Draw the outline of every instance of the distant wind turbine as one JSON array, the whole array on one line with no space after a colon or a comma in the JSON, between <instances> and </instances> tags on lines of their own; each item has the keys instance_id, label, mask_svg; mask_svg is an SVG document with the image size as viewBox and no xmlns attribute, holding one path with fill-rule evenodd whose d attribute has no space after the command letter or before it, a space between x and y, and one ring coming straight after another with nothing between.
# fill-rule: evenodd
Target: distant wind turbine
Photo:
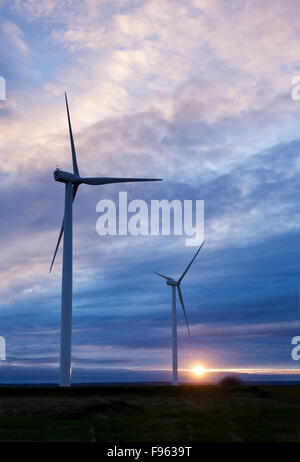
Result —
<instances>
[{"instance_id":1,"label":"distant wind turbine","mask_svg":"<svg viewBox=\"0 0 300 462\"><path fill-rule=\"evenodd\" d=\"M59 383L61 387L69 387L71 383L71 348L72 326L72 220L72 204L77 193L78 188L80 184L99 185L117 183L151 181L162 181L159 179L118 178L104 177L80 178L77 162L74 142L71 125L67 96L65 92L65 99L67 112L73 167L73 173L63 171L57 168L54 173L55 180L59 182L65 183L65 203L64 216L58 239L50 269L51 272L60 243L63 234L64 234L63 245L62 287L61 306L61 334L60 357L60 379Z\"/></svg>"},{"instance_id":2,"label":"distant wind turbine","mask_svg":"<svg viewBox=\"0 0 300 462\"><path fill-rule=\"evenodd\" d=\"M195 255L191 261L178 280L176 281L170 277L164 275L160 273L154 272L154 273L163 278L167 280L166 284L172 287L172 361L173 381L173 385L176 386L178 385L178 358L177 335L177 324L176 301L176 286L178 292L179 298L183 311L185 319L187 326L189 337L190 335L190 331L186 312L184 304L180 285L184 277L190 268L204 244L205 240L203 242L197 251Z\"/></svg>"}]
</instances>

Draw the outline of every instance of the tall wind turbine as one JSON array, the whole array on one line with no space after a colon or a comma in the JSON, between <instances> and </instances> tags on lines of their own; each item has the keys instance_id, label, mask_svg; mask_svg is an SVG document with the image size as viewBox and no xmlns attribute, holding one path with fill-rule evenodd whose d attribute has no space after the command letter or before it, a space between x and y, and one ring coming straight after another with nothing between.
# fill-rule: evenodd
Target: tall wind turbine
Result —
<instances>
[{"instance_id":1,"label":"tall wind turbine","mask_svg":"<svg viewBox=\"0 0 300 462\"><path fill-rule=\"evenodd\" d=\"M173 381L173 385L176 386L178 385L178 358L177 335L177 323L176 300L176 286L178 292L179 298L183 311L185 319L187 326L189 337L190 335L190 331L183 299L180 285L184 277L190 268L204 244L204 240L191 261L178 280L176 281L170 277L164 275L156 272L154 273L167 280L166 284L172 287L172 361Z\"/></svg>"},{"instance_id":2,"label":"tall wind turbine","mask_svg":"<svg viewBox=\"0 0 300 462\"><path fill-rule=\"evenodd\" d=\"M65 98L68 122L73 168L73 173L66 172L58 169L55 170L54 175L55 180L59 182L65 183L65 201L64 216L50 269L51 271L60 243L62 237L64 234L63 245L62 286L61 305L61 334L60 357L60 379L59 383L61 387L69 387L71 383L71 348L72 326L72 220L72 205L78 190L79 184L100 185L116 183L151 181L162 181L157 179L120 178L102 177L82 178L79 173L69 111L67 96L65 92Z\"/></svg>"}]
</instances>

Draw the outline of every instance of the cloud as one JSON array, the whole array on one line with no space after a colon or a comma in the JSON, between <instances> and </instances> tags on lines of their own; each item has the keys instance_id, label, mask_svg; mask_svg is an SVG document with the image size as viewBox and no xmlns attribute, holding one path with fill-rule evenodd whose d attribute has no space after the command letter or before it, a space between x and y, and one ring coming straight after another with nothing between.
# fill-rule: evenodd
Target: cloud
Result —
<instances>
[{"instance_id":1,"label":"cloud","mask_svg":"<svg viewBox=\"0 0 300 462\"><path fill-rule=\"evenodd\" d=\"M194 335L203 337L218 337L234 339L238 337L246 339L252 338L256 339L260 337L272 337L277 336L281 337L286 335L290 335L292 336L295 331L299 331L300 327L300 321L293 321L291 322L267 323L256 324L215 326L199 325L193 326Z\"/></svg>"},{"instance_id":2,"label":"cloud","mask_svg":"<svg viewBox=\"0 0 300 462\"><path fill-rule=\"evenodd\" d=\"M1 30L3 34L5 39L9 41L17 51L25 55L27 55L30 51L28 46L24 40L24 35L21 29L15 24L8 20L3 20L1 26Z\"/></svg>"},{"instance_id":3,"label":"cloud","mask_svg":"<svg viewBox=\"0 0 300 462\"><path fill-rule=\"evenodd\" d=\"M184 345L181 356L187 365L200 350L210 363L218 360L218 348L226 340L224 356L227 363L246 361L253 364L262 356L271 363L289 362L289 335L298 329L297 273L299 220L298 215L299 130L298 106L290 97L290 80L299 70L296 44L299 40L296 1L236 2L196 0L189 2L160 0L134 1L84 1L27 0L6 3L0 33L8 48L1 50L2 74L7 77L9 99L0 107L1 127L0 186L1 232L5 237L1 245L2 260L0 271L1 315L7 334L15 329L13 357L16 362L25 343L21 329L36 340L24 350L23 361L56 363L58 353L61 268L61 253L51 278L48 270L63 212L63 187L53 182L52 172L56 165L66 170L72 168L63 93L67 89L80 171L84 175L155 176L165 178L163 183L144 186L122 186L131 199L205 199L206 243L198 266L194 267L184 291L192 325L199 334L191 348ZM152 279L152 270L179 272L190 256L181 238L101 238L95 233L96 203L103 197L117 199L118 187L108 186L104 188L81 187L74 208L74 316L76 361L81 365L90 358L89 367L95 367L96 357L107 346L101 361L132 358L132 363L151 365L152 357L158 363L169 347L169 296L165 287ZM41 345L38 331L46 333L48 353ZM97 325L106 326L106 332L90 328ZM181 334L184 319L179 315Z\"/></svg>"}]
</instances>

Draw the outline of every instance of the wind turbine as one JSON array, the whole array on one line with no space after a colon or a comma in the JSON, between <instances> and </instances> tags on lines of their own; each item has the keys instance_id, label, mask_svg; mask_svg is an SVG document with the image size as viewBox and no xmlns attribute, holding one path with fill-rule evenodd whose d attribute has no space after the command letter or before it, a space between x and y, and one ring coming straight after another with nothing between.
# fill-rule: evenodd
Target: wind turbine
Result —
<instances>
[{"instance_id":1,"label":"wind turbine","mask_svg":"<svg viewBox=\"0 0 300 462\"><path fill-rule=\"evenodd\" d=\"M185 319L187 326L189 336L190 338L190 331L186 312L184 304L180 285L184 277L190 268L204 244L204 240L191 261L178 280L176 281L170 277L164 275L160 273L154 272L154 273L163 278L167 280L166 284L172 287L172 359L173 381L173 385L176 386L178 385L178 358L177 335L177 323L176 300L176 286L178 292L179 298L183 311Z\"/></svg>"},{"instance_id":2,"label":"wind turbine","mask_svg":"<svg viewBox=\"0 0 300 462\"><path fill-rule=\"evenodd\" d=\"M69 387L71 383L71 348L72 326L72 220L72 206L80 184L99 185L117 183L151 181L162 181L159 179L118 178L104 177L81 178L79 173L69 111L67 96L65 92L65 97L72 157L73 169L73 173L63 171L57 168L54 172L54 177L56 181L65 183L65 196L64 215L57 243L49 272L51 272L58 249L63 235L64 235L63 244L62 286L61 305L61 333L60 356L60 379L59 383L61 387Z\"/></svg>"}]
</instances>

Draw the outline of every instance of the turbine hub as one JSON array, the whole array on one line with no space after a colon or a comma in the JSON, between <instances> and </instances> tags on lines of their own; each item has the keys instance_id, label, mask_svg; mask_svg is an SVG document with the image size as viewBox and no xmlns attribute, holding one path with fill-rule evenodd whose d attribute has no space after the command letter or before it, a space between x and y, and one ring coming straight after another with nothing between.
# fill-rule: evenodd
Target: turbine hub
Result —
<instances>
[{"instance_id":1,"label":"turbine hub","mask_svg":"<svg viewBox=\"0 0 300 462\"><path fill-rule=\"evenodd\" d=\"M179 285L177 281L173 280L168 280L167 283L168 286L175 286Z\"/></svg>"},{"instance_id":2,"label":"turbine hub","mask_svg":"<svg viewBox=\"0 0 300 462\"><path fill-rule=\"evenodd\" d=\"M80 179L81 178L76 175L63 171L57 168L54 172L54 175L55 181L66 183L69 182L75 183L79 183Z\"/></svg>"}]
</instances>

